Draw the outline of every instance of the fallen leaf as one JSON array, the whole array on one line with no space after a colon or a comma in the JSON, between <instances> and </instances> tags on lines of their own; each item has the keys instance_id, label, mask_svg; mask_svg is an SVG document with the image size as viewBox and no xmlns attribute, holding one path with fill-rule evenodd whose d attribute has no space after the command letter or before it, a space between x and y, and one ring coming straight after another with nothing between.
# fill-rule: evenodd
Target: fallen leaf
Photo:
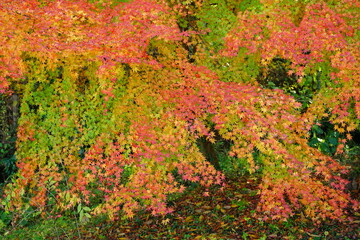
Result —
<instances>
[{"instance_id":1,"label":"fallen leaf","mask_svg":"<svg viewBox=\"0 0 360 240\"><path fill-rule=\"evenodd\" d=\"M146 225L150 225L152 222L152 220L149 220L145 222Z\"/></svg>"},{"instance_id":2,"label":"fallen leaf","mask_svg":"<svg viewBox=\"0 0 360 240\"><path fill-rule=\"evenodd\" d=\"M185 220L185 222L192 222L193 220L193 216L188 216Z\"/></svg>"}]
</instances>

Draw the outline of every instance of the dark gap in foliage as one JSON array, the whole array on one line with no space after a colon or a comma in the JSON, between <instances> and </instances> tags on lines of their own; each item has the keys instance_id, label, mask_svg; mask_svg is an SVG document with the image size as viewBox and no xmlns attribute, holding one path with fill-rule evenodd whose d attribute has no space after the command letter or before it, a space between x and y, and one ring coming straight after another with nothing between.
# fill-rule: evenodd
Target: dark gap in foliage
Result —
<instances>
[{"instance_id":1,"label":"dark gap in foliage","mask_svg":"<svg viewBox=\"0 0 360 240\"><path fill-rule=\"evenodd\" d=\"M198 139L197 143L199 147L200 150L207 160L208 161L217 169L219 170L220 168L218 154L215 148L215 143L212 143L205 138L207 137L202 137Z\"/></svg>"},{"instance_id":2,"label":"dark gap in foliage","mask_svg":"<svg viewBox=\"0 0 360 240\"><path fill-rule=\"evenodd\" d=\"M310 134L309 143L310 147L318 148L321 152L330 156L334 156L335 153L338 145L340 136L339 132L334 129L334 125L329 121L331 120L324 118L326 119L322 119L319 123L314 125L311 129L309 133Z\"/></svg>"},{"instance_id":3,"label":"dark gap in foliage","mask_svg":"<svg viewBox=\"0 0 360 240\"><path fill-rule=\"evenodd\" d=\"M88 69L89 68L85 66L78 70L78 76L76 80L76 84L78 92L81 92L79 93L84 94L89 86L90 82L86 74L86 72Z\"/></svg>"},{"instance_id":4,"label":"dark gap in foliage","mask_svg":"<svg viewBox=\"0 0 360 240\"><path fill-rule=\"evenodd\" d=\"M0 95L0 183L4 183L11 175L17 171L16 162L15 152L16 146L16 132L17 124L19 116L19 98L17 94L14 93L10 96Z\"/></svg>"},{"instance_id":5,"label":"dark gap in foliage","mask_svg":"<svg viewBox=\"0 0 360 240\"><path fill-rule=\"evenodd\" d=\"M290 75L289 74L291 62L288 60L280 58L275 58L266 66L261 68L259 76L257 77L257 81L262 87L272 89L282 89L285 93L293 96L296 100L302 104L302 112L305 112L310 105L315 94L320 90L321 86L320 78L321 76L321 71L318 71L312 75L305 75L301 83L298 82L298 77L294 73ZM304 54L310 54L310 51L304 49Z\"/></svg>"}]
</instances>

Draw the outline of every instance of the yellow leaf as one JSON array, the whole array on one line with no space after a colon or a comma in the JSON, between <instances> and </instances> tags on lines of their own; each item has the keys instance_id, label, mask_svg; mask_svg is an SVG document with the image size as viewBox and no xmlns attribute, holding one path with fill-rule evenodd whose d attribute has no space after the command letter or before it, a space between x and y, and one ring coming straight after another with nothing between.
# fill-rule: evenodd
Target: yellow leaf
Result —
<instances>
[{"instance_id":1,"label":"yellow leaf","mask_svg":"<svg viewBox=\"0 0 360 240\"><path fill-rule=\"evenodd\" d=\"M188 216L185 220L185 222L192 222L193 220L193 216Z\"/></svg>"}]
</instances>

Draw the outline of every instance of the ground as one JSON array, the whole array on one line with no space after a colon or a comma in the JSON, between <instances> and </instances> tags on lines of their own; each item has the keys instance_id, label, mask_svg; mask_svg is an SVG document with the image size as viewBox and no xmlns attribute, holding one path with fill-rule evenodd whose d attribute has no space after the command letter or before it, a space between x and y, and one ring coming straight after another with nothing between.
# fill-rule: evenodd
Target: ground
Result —
<instances>
[{"instance_id":1,"label":"ground","mask_svg":"<svg viewBox=\"0 0 360 240\"><path fill-rule=\"evenodd\" d=\"M20 225L5 233L5 239L111 239L129 239L171 239L175 240L190 239L222 239L226 240L235 239L311 239L315 240L326 239L360 239L360 217L359 213L354 213L354 219L345 223L327 222L320 225L315 225L300 214L285 222L274 221L264 222L257 217L255 211L258 200L257 190L258 182L257 177L241 176L226 179L226 185L221 192L218 187L211 188L208 197L203 195L205 188L194 185L189 186L189 190L181 196L173 196L169 203L175 210L173 214L162 217L155 217L147 212L140 212L132 219L113 221L107 221L101 218L92 218L86 223L81 223L74 217L73 219L63 217L55 220L41 221L36 223L32 222L22 227Z\"/></svg>"}]
</instances>

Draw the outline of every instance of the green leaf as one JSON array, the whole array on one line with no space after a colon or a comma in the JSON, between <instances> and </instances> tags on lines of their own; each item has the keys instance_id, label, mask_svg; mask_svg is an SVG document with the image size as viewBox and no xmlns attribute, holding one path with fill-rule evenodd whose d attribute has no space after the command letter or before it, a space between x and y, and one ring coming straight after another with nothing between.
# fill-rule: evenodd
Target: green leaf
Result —
<instances>
[{"instance_id":1,"label":"green leaf","mask_svg":"<svg viewBox=\"0 0 360 240\"><path fill-rule=\"evenodd\" d=\"M322 129L319 127L321 126L315 125L312 127L312 131L313 130L318 134L323 134L324 133Z\"/></svg>"},{"instance_id":2,"label":"green leaf","mask_svg":"<svg viewBox=\"0 0 360 240\"><path fill-rule=\"evenodd\" d=\"M83 210L88 212L92 210L88 207L86 205L83 209Z\"/></svg>"},{"instance_id":3,"label":"green leaf","mask_svg":"<svg viewBox=\"0 0 360 240\"><path fill-rule=\"evenodd\" d=\"M309 142L309 146L314 147L320 142L318 140L315 136L313 139L312 137L310 141Z\"/></svg>"},{"instance_id":4,"label":"green leaf","mask_svg":"<svg viewBox=\"0 0 360 240\"><path fill-rule=\"evenodd\" d=\"M338 139L333 137L330 137L327 139L330 144L334 145L334 146L338 144Z\"/></svg>"},{"instance_id":5,"label":"green leaf","mask_svg":"<svg viewBox=\"0 0 360 240\"><path fill-rule=\"evenodd\" d=\"M80 203L77 208L77 212L79 213L83 212L82 209L81 203Z\"/></svg>"}]
</instances>

